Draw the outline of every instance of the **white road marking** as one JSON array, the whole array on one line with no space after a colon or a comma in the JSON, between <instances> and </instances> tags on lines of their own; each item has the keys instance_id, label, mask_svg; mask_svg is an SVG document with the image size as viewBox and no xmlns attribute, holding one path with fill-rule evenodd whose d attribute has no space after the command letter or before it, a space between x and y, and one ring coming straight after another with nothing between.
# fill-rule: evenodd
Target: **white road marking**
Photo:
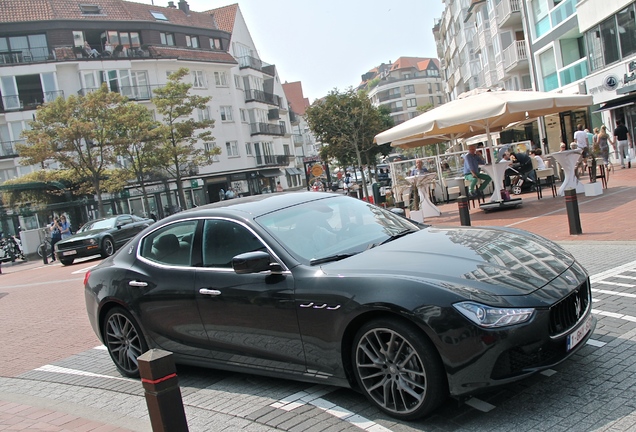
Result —
<instances>
[{"instance_id":1,"label":"white road marking","mask_svg":"<svg viewBox=\"0 0 636 432\"><path fill-rule=\"evenodd\" d=\"M592 289L592 292L596 292L602 294L614 295L619 296L634 298L636 298L636 294L620 292L607 290L596 289ZM605 283L607 282L602 282Z\"/></svg>"},{"instance_id":2,"label":"white road marking","mask_svg":"<svg viewBox=\"0 0 636 432\"><path fill-rule=\"evenodd\" d=\"M73 272L72 273L72 274L76 274L85 273L93 268L97 266L97 264L84 268L80 269Z\"/></svg>"},{"instance_id":3,"label":"white road marking","mask_svg":"<svg viewBox=\"0 0 636 432\"><path fill-rule=\"evenodd\" d=\"M137 382L139 381L129 378L120 377L98 374L90 372L72 369L51 365L45 365L34 370L39 371L56 373L65 374L83 376L104 378L111 379L128 381L133 382Z\"/></svg>"},{"instance_id":4,"label":"white road marking","mask_svg":"<svg viewBox=\"0 0 636 432\"><path fill-rule=\"evenodd\" d=\"M593 339L589 339L586 344L597 347L602 347L606 345L606 343L604 342Z\"/></svg>"},{"instance_id":5,"label":"white road marking","mask_svg":"<svg viewBox=\"0 0 636 432\"><path fill-rule=\"evenodd\" d=\"M556 371L551 369L547 369L545 370L540 372L540 374L545 376L548 377L552 376L558 372Z\"/></svg>"},{"instance_id":6,"label":"white road marking","mask_svg":"<svg viewBox=\"0 0 636 432\"><path fill-rule=\"evenodd\" d=\"M620 266L606 270L606 271L593 275L590 278L591 282L597 282L610 277L616 276L626 271L636 271L636 261L632 261L632 262L624 264Z\"/></svg>"},{"instance_id":7,"label":"white road marking","mask_svg":"<svg viewBox=\"0 0 636 432\"><path fill-rule=\"evenodd\" d=\"M610 317L624 320L632 322L636 322L636 317L628 315L625 315L618 313L603 311L595 309L592 309L592 313L603 316L607 316Z\"/></svg>"},{"instance_id":8,"label":"white road marking","mask_svg":"<svg viewBox=\"0 0 636 432\"><path fill-rule=\"evenodd\" d=\"M482 412L488 412L496 408L495 406L488 403L479 399L473 397L466 401L466 404Z\"/></svg>"}]
</instances>

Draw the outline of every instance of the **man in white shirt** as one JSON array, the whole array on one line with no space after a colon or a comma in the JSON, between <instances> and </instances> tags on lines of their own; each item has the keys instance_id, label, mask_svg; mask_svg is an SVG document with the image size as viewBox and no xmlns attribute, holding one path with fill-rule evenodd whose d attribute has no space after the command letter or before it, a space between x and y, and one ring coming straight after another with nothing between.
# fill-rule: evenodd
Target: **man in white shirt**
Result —
<instances>
[{"instance_id":1,"label":"man in white shirt","mask_svg":"<svg viewBox=\"0 0 636 432\"><path fill-rule=\"evenodd\" d=\"M577 124L577 130L574 134L574 140L577 144L578 149L582 149L582 157L585 158L587 157L588 149L588 138L586 133L582 124Z\"/></svg>"}]
</instances>

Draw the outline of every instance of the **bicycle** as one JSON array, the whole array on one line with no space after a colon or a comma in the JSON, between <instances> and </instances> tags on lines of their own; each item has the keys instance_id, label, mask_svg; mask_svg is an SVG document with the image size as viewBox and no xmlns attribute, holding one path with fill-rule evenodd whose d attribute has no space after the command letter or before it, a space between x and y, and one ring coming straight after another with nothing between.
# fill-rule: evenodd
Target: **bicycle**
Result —
<instances>
[{"instance_id":1,"label":"bicycle","mask_svg":"<svg viewBox=\"0 0 636 432\"><path fill-rule=\"evenodd\" d=\"M44 235L44 239L37 248L37 252L40 257L43 258L46 250L46 258L53 258L53 250L50 235L48 229L44 228L43 231Z\"/></svg>"}]
</instances>

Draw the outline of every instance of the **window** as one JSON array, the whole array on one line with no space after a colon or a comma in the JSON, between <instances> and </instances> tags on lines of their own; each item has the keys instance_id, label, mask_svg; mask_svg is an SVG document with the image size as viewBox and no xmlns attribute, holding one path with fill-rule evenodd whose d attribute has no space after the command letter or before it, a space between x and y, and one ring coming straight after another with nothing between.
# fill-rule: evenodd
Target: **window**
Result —
<instances>
[{"instance_id":1,"label":"window","mask_svg":"<svg viewBox=\"0 0 636 432\"><path fill-rule=\"evenodd\" d=\"M198 115L199 121L204 122L202 121L207 121L211 120L209 107L206 106L204 109L198 109Z\"/></svg>"},{"instance_id":2,"label":"window","mask_svg":"<svg viewBox=\"0 0 636 432\"><path fill-rule=\"evenodd\" d=\"M220 108L220 112L221 120L224 121L233 121L233 117L232 108L231 106L221 106Z\"/></svg>"},{"instance_id":3,"label":"window","mask_svg":"<svg viewBox=\"0 0 636 432\"><path fill-rule=\"evenodd\" d=\"M602 42L605 66L621 59L620 58L616 25L614 15L600 24L600 30ZM634 37L633 34L628 37Z\"/></svg>"},{"instance_id":4,"label":"window","mask_svg":"<svg viewBox=\"0 0 636 432\"><path fill-rule=\"evenodd\" d=\"M417 103L415 98L411 98L413 99L407 99L407 107L412 108L417 106Z\"/></svg>"},{"instance_id":5,"label":"window","mask_svg":"<svg viewBox=\"0 0 636 432\"><path fill-rule=\"evenodd\" d=\"M617 26L620 43L621 54L623 58L636 53L636 38L633 36L636 35L636 30L635 9L636 5L632 4L632 5L618 12L617 17Z\"/></svg>"},{"instance_id":6,"label":"window","mask_svg":"<svg viewBox=\"0 0 636 432\"><path fill-rule=\"evenodd\" d=\"M543 87L541 90L545 91L549 91L555 89L559 87L557 69L554 53L553 49L551 48L539 55L540 68L542 80Z\"/></svg>"},{"instance_id":7,"label":"window","mask_svg":"<svg viewBox=\"0 0 636 432\"><path fill-rule=\"evenodd\" d=\"M171 224L151 233L141 241L140 255L144 258L159 264L174 266L191 266L191 251L198 221L184 221Z\"/></svg>"},{"instance_id":8,"label":"window","mask_svg":"<svg viewBox=\"0 0 636 432\"><path fill-rule=\"evenodd\" d=\"M230 142L226 142L226 149L228 157L238 157L239 155L238 142L236 141L228 141Z\"/></svg>"},{"instance_id":9,"label":"window","mask_svg":"<svg viewBox=\"0 0 636 432\"><path fill-rule=\"evenodd\" d=\"M0 63L7 63L29 61L41 61L49 58L46 35L42 34L32 34L34 35L22 36L0 37ZM83 33L79 31L81 40L80 45L83 46ZM9 53L16 53L16 55L9 55ZM22 55L17 55L18 52Z\"/></svg>"},{"instance_id":10,"label":"window","mask_svg":"<svg viewBox=\"0 0 636 432\"><path fill-rule=\"evenodd\" d=\"M203 229L202 245L203 267L232 268L232 260L234 256L244 253L262 250L266 250L266 248L254 234L246 228L232 221L224 220L211 219L205 221Z\"/></svg>"},{"instance_id":11,"label":"window","mask_svg":"<svg viewBox=\"0 0 636 432\"><path fill-rule=\"evenodd\" d=\"M193 83L193 88L206 88L205 75L204 71L193 71L191 72Z\"/></svg>"},{"instance_id":12,"label":"window","mask_svg":"<svg viewBox=\"0 0 636 432\"><path fill-rule=\"evenodd\" d=\"M218 152L219 153L218 149L217 151L218 147L215 142L204 142L204 146L205 152L209 159L210 159L214 162L218 162L220 161Z\"/></svg>"},{"instance_id":13,"label":"window","mask_svg":"<svg viewBox=\"0 0 636 432\"><path fill-rule=\"evenodd\" d=\"M288 156L291 155L290 148L291 147L287 144L284 144L283 147L284 155Z\"/></svg>"},{"instance_id":14,"label":"window","mask_svg":"<svg viewBox=\"0 0 636 432\"><path fill-rule=\"evenodd\" d=\"M227 76L226 72L214 72L215 81L216 87L223 86L223 87L227 86Z\"/></svg>"},{"instance_id":15,"label":"window","mask_svg":"<svg viewBox=\"0 0 636 432\"><path fill-rule=\"evenodd\" d=\"M164 45L174 46L175 44L174 34L173 33L169 33L161 32L160 35L161 44Z\"/></svg>"},{"instance_id":16,"label":"window","mask_svg":"<svg viewBox=\"0 0 636 432\"><path fill-rule=\"evenodd\" d=\"M222 48L221 39L215 38L210 38L210 48L216 50L221 50Z\"/></svg>"},{"instance_id":17,"label":"window","mask_svg":"<svg viewBox=\"0 0 636 432\"><path fill-rule=\"evenodd\" d=\"M240 89L242 89L242 77L238 75L233 75L234 78L235 88Z\"/></svg>"},{"instance_id":18,"label":"window","mask_svg":"<svg viewBox=\"0 0 636 432\"><path fill-rule=\"evenodd\" d=\"M411 94L415 93L414 85L408 85L404 87L404 93L407 94Z\"/></svg>"},{"instance_id":19,"label":"window","mask_svg":"<svg viewBox=\"0 0 636 432\"><path fill-rule=\"evenodd\" d=\"M248 123L249 123L249 115L247 109L240 108L240 114L241 122Z\"/></svg>"},{"instance_id":20,"label":"window","mask_svg":"<svg viewBox=\"0 0 636 432\"><path fill-rule=\"evenodd\" d=\"M199 43L199 39L198 36L190 36L186 35L186 46L194 48L198 48L200 47Z\"/></svg>"},{"instance_id":21,"label":"window","mask_svg":"<svg viewBox=\"0 0 636 432\"><path fill-rule=\"evenodd\" d=\"M161 12L150 11L151 15L157 20L166 21L168 21L168 18Z\"/></svg>"},{"instance_id":22,"label":"window","mask_svg":"<svg viewBox=\"0 0 636 432\"><path fill-rule=\"evenodd\" d=\"M89 4L80 4L79 6L81 11L83 15L101 15L102 13L101 7L97 5Z\"/></svg>"},{"instance_id":23,"label":"window","mask_svg":"<svg viewBox=\"0 0 636 432\"><path fill-rule=\"evenodd\" d=\"M252 148L252 144L248 142L248 143L245 144L246 155L249 156L253 156Z\"/></svg>"}]
</instances>

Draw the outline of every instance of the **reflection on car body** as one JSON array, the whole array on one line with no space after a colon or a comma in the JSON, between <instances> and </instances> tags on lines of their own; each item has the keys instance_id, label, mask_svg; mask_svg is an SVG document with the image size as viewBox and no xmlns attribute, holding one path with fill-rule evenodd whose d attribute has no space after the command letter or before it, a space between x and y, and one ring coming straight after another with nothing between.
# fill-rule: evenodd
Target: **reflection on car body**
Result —
<instances>
[{"instance_id":1,"label":"reflection on car body","mask_svg":"<svg viewBox=\"0 0 636 432\"><path fill-rule=\"evenodd\" d=\"M414 419L430 413L450 395L460 397L526 377L563 361L584 345L594 329L589 278L583 268L563 249L548 240L520 230L492 228L436 228L419 224L363 201L336 194L309 192L254 196L207 205L171 216L144 230L125 248L90 271L85 282L87 310L92 327L106 346L117 368L126 376L138 376L137 357L151 347L173 351L176 362L356 388L381 410L400 419Z\"/></svg>"}]
</instances>

